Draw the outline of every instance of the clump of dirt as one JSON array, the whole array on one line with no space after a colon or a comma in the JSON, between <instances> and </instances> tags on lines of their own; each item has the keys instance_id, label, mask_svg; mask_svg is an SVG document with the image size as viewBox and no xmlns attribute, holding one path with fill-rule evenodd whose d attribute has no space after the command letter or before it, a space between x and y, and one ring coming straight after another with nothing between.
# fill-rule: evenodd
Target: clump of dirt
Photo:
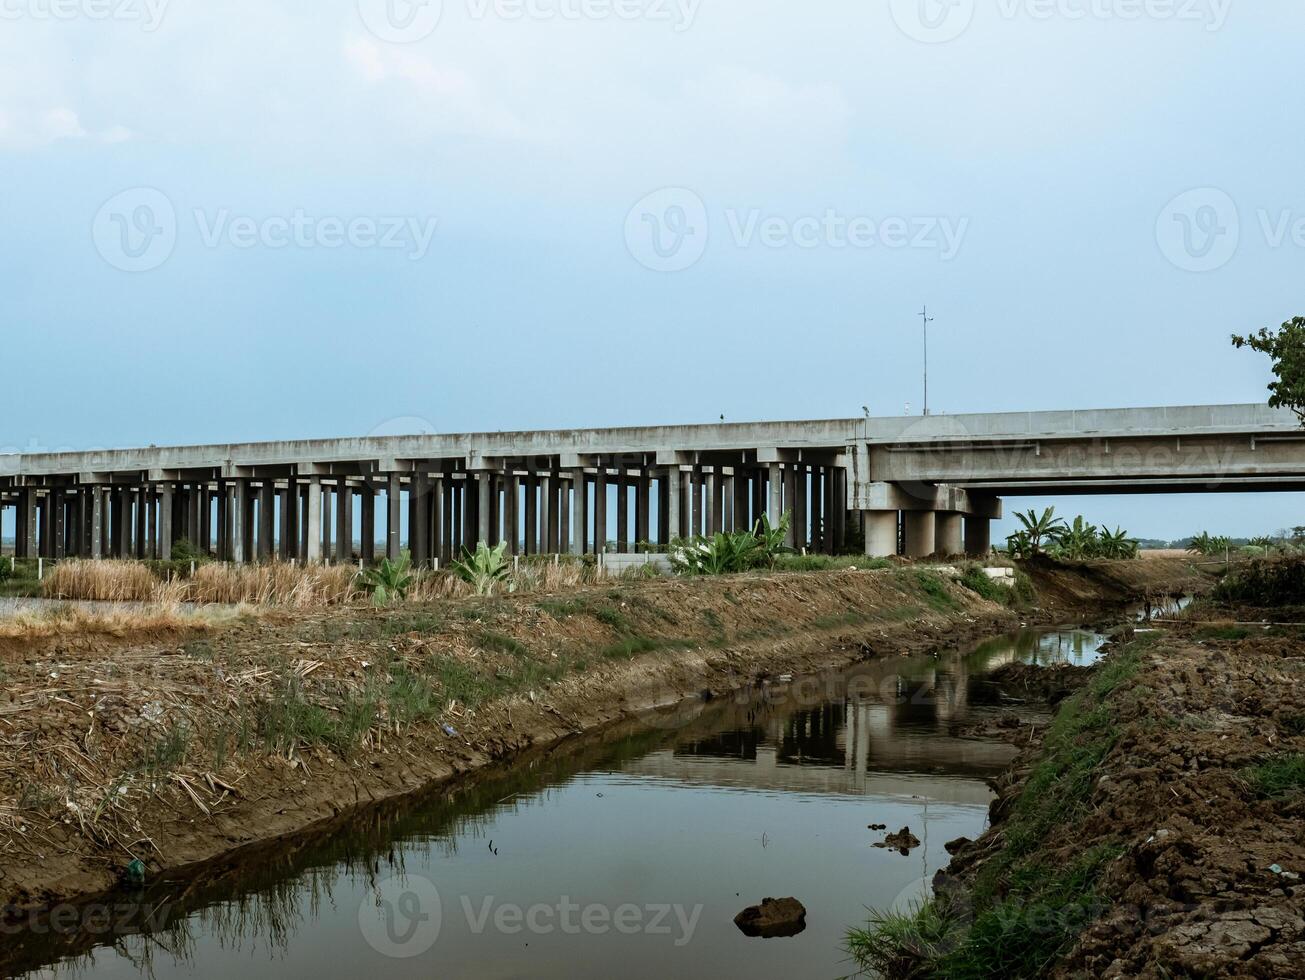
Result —
<instances>
[{"instance_id":1,"label":"clump of dirt","mask_svg":"<svg viewBox=\"0 0 1305 980\"><path fill-rule=\"evenodd\" d=\"M896 850L903 855L907 855L912 850L920 846L921 842L908 828L904 826L896 833L887 834L883 842L876 842L873 846L877 848L892 849Z\"/></svg>"},{"instance_id":2,"label":"clump of dirt","mask_svg":"<svg viewBox=\"0 0 1305 980\"><path fill-rule=\"evenodd\" d=\"M1092 667L1061 663L1046 665L1013 663L1004 665L989 675L988 681L1006 696L1018 698L1034 698L1054 705L1081 687L1091 675Z\"/></svg>"},{"instance_id":3,"label":"clump of dirt","mask_svg":"<svg viewBox=\"0 0 1305 980\"><path fill-rule=\"evenodd\" d=\"M766 897L759 906L751 906L741 911L734 919L735 924L745 936L756 938L768 938L791 937L804 931L806 927L806 910L802 903L793 897L777 899Z\"/></svg>"}]
</instances>

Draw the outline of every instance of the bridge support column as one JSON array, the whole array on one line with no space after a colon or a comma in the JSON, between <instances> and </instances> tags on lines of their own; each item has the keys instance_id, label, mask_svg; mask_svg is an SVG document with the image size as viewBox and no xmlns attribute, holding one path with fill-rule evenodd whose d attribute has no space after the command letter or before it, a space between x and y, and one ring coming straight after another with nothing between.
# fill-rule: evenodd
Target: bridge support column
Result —
<instances>
[{"instance_id":1,"label":"bridge support column","mask_svg":"<svg viewBox=\"0 0 1305 980\"><path fill-rule=\"evenodd\" d=\"M671 466L666 473L667 517L667 529L666 540L668 544L673 539L683 537L683 523L681 514L682 496L682 472L678 466Z\"/></svg>"},{"instance_id":2,"label":"bridge support column","mask_svg":"<svg viewBox=\"0 0 1305 980\"><path fill-rule=\"evenodd\" d=\"M401 556L401 479L399 473L390 473L387 482L386 558L391 561L397 561Z\"/></svg>"},{"instance_id":3,"label":"bridge support column","mask_svg":"<svg viewBox=\"0 0 1305 980\"><path fill-rule=\"evenodd\" d=\"M905 549L907 557L920 558L929 557L936 552L936 511L905 511Z\"/></svg>"},{"instance_id":4,"label":"bridge support column","mask_svg":"<svg viewBox=\"0 0 1305 980\"><path fill-rule=\"evenodd\" d=\"M488 545L491 539L491 527L497 516L494 512L492 491L493 477L492 473L482 471L475 475L478 492L478 515L477 526L478 538L476 544L483 542Z\"/></svg>"},{"instance_id":5,"label":"bridge support column","mask_svg":"<svg viewBox=\"0 0 1305 980\"><path fill-rule=\"evenodd\" d=\"M863 511L865 546L865 552L868 557L891 557L897 555L898 535L898 511Z\"/></svg>"},{"instance_id":6,"label":"bridge support column","mask_svg":"<svg viewBox=\"0 0 1305 980\"><path fill-rule=\"evenodd\" d=\"M322 499L322 489L319 477L312 477L307 481L304 529L304 560L308 563L316 563L322 559L321 542L323 516Z\"/></svg>"},{"instance_id":7,"label":"bridge support column","mask_svg":"<svg viewBox=\"0 0 1305 980\"><path fill-rule=\"evenodd\" d=\"M961 513L947 512L937 512L936 517L936 551L942 555L957 555L963 553L962 517Z\"/></svg>"},{"instance_id":8,"label":"bridge support column","mask_svg":"<svg viewBox=\"0 0 1305 980\"><path fill-rule=\"evenodd\" d=\"M972 556L986 556L991 549L991 523L988 517L982 516L969 516L965 517L964 536L965 554Z\"/></svg>"},{"instance_id":9,"label":"bridge support column","mask_svg":"<svg viewBox=\"0 0 1305 980\"><path fill-rule=\"evenodd\" d=\"M772 461L769 465L769 495L767 513L771 526L778 526L783 514L783 471L780 463Z\"/></svg>"}]
</instances>

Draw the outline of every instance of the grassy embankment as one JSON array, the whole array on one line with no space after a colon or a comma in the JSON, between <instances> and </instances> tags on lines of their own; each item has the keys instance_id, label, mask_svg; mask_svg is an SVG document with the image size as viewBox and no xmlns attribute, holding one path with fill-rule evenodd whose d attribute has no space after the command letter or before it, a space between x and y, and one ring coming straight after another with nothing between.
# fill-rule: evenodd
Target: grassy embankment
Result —
<instances>
[{"instance_id":1,"label":"grassy embankment","mask_svg":"<svg viewBox=\"0 0 1305 980\"><path fill-rule=\"evenodd\" d=\"M246 829L244 799L274 800L293 790L304 815L309 797L329 815L341 794L377 778L381 795L422 784L454 753L548 735L564 717L611 718L637 690L683 692L747 682L753 671L806 669L857 655L859 640L926 644L956 629L1000 628L1004 614L959 584L918 568L898 567L871 572L729 576L695 581L617 582L549 594L450 599L378 609L362 604L280 611L232 619L221 626L186 616L178 632L124 639L67 634L43 644L0 645L0 669L10 701L0 708L0 831L46 855L45 864L7 868L9 885L32 895L48 877L104 883L103 875L131 856L167 866L209 855L216 844L197 831L194 818L228 817ZM160 852L129 846L148 838Z\"/></svg>"},{"instance_id":2,"label":"grassy embankment","mask_svg":"<svg viewBox=\"0 0 1305 980\"><path fill-rule=\"evenodd\" d=\"M1253 565L1226 576L1209 599L1198 601L1162 631L1140 634L1109 654L1084 689L1065 702L1040 745L1026 750L1003 787L992 827L979 842L963 847L932 898L908 913L876 912L867 927L849 932L848 950L861 969L888 977L1037 977L1049 975L1173 976L1182 975L1288 975L1305 967L1305 889L1290 886L1305 869L1305 849L1297 823L1305 813L1305 672L1297 655L1305 630L1305 562L1281 561Z\"/></svg>"}]
</instances>

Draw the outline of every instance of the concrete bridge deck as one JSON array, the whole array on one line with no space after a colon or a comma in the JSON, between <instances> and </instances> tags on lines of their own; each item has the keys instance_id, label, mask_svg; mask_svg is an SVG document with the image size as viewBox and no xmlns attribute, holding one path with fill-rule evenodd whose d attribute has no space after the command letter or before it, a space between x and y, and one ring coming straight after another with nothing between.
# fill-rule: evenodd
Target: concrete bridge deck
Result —
<instances>
[{"instance_id":1,"label":"concrete bridge deck","mask_svg":"<svg viewBox=\"0 0 1305 980\"><path fill-rule=\"evenodd\" d=\"M1305 432L1293 414L1257 404L774 422L374 437L0 455L0 516L13 507L18 556L165 557L182 537L224 559L373 560L378 539L391 557L407 546L418 564L447 560L481 539L524 553L626 551L683 535L752 526L763 515L793 514L791 545L837 551L863 538L868 554L895 554L902 542L908 554L983 552L1003 494L1305 489Z\"/></svg>"}]
</instances>

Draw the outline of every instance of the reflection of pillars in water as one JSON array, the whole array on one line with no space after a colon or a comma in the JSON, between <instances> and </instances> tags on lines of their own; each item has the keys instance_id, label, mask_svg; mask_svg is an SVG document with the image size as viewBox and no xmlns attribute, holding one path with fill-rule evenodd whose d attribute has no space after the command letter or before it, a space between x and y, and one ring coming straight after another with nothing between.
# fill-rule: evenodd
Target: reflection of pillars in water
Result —
<instances>
[{"instance_id":1,"label":"reflection of pillars in water","mask_svg":"<svg viewBox=\"0 0 1305 980\"><path fill-rule=\"evenodd\" d=\"M876 712L882 713L882 706L858 702L853 706L852 711L857 737L852 754L857 787L863 788L866 780L870 749L870 732L874 722L874 716Z\"/></svg>"},{"instance_id":2,"label":"reflection of pillars in water","mask_svg":"<svg viewBox=\"0 0 1305 980\"><path fill-rule=\"evenodd\" d=\"M935 690L935 701L937 720L941 723L948 723L964 716L969 704L969 670L963 661L958 660L949 671L940 675Z\"/></svg>"}]
</instances>

